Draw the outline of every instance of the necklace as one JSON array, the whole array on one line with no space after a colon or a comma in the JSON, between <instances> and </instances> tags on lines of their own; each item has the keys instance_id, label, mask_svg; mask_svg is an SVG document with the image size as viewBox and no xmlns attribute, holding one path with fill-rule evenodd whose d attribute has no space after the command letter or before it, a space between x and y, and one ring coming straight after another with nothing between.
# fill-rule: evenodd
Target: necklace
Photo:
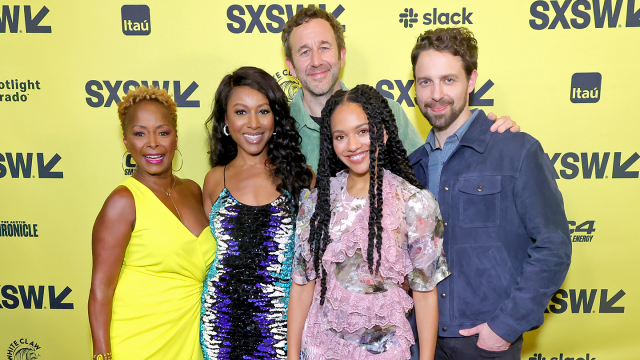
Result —
<instances>
[{"instance_id":1,"label":"necklace","mask_svg":"<svg viewBox=\"0 0 640 360\"><path fill-rule=\"evenodd\" d=\"M167 195L171 201L178 215L180 222L183 222L181 216L177 207L171 196L173 189L176 183L176 178L174 174L173 176L173 180L174 180L172 185L168 192L163 190L163 189L151 183L150 184L157 189L161 191Z\"/></svg>"}]
</instances>

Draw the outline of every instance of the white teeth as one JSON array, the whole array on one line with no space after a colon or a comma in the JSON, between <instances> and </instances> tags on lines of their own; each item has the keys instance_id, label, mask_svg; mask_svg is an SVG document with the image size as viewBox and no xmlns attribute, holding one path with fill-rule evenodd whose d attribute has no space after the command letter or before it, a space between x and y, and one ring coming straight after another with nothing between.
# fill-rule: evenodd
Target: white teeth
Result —
<instances>
[{"instance_id":1,"label":"white teeth","mask_svg":"<svg viewBox=\"0 0 640 360\"><path fill-rule=\"evenodd\" d=\"M252 140L254 140L259 139L262 135L263 134L254 135L244 134L244 136Z\"/></svg>"},{"instance_id":2,"label":"white teeth","mask_svg":"<svg viewBox=\"0 0 640 360\"><path fill-rule=\"evenodd\" d=\"M149 159L155 160L163 158L163 155L156 155L152 156L150 155L148 156L144 156Z\"/></svg>"},{"instance_id":3,"label":"white teeth","mask_svg":"<svg viewBox=\"0 0 640 360\"><path fill-rule=\"evenodd\" d=\"M359 160L363 158L366 154L367 153L361 153L361 154L349 157L353 160Z\"/></svg>"}]
</instances>

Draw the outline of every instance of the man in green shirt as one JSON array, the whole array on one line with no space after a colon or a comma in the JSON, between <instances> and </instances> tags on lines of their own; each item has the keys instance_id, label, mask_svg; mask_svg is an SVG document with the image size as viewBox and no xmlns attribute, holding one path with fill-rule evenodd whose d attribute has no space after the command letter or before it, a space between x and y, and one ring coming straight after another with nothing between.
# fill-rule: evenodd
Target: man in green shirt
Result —
<instances>
[{"instance_id":1,"label":"man in green shirt","mask_svg":"<svg viewBox=\"0 0 640 360\"><path fill-rule=\"evenodd\" d=\"M349 90L339 79L339 73L344 65L346 50L342 26L331 14L312 5L301 9L285 24L282 34L282 38L287 64L291 74L300 80L302 87L295 94L290 105L291 115L295 118L297 129L302 138L301 149L312 169L317 172L319 157L319 142L321 112L327 100L339 89ZM407 117L401 106L395 101L388 99L392 111L395 117L400 137L408 154L424 144L424 140ZM492 132L497 129L501 132L513 126L520 129L505 116L491 128ZM488 118L495 120L496 116L491 113Z\"/></svg>"}]
</instances>

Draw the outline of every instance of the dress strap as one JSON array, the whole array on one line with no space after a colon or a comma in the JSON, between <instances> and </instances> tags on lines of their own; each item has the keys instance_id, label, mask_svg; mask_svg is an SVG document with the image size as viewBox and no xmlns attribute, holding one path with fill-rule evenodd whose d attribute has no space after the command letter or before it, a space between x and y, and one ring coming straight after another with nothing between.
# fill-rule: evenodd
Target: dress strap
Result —
<instances>
[{"instance_id":1,"label":"dress strap","mask_svg":"<svg viewBox=\"0 0 640 360\"><path fill-rule=\"evenodd\" d=\"M223 171L223 180L224 188L226 188L226 169L227 165L225 165Z\"/></svg>"}]
</instances>

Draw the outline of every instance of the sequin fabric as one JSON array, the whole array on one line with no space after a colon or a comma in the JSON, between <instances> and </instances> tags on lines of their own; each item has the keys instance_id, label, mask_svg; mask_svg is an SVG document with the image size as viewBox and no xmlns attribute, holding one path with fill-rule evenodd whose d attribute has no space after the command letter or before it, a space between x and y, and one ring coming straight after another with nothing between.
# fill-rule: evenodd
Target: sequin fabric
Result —
<instances>
[{"instance_id":1,"label":"sequin fabric","mask_svg":"<svg viewBox=\"0 0 640 360\"><path fill-rule=\"evenodd\" d=\"M295 230L295 217L289 193L284 194L270 204L259 206L251 206L239 203L225 187L213 206L210 215L210 225L218 247L216 258L207 275L202 296L201 325L201 343L205 360L224 359L286 359L287 312L290 289Z\"/></svg>"},{"instance_id":2,"label":"sequin fabric","mask_svg":"<svg viewBox=\"0 0 640 360\"><path fill-rule=\"evenodd\" d=\"M374 275L370 274L367 261L363 256L368 250L368 235L369 203L368 198L353 198L346 190L347 172L341 172L331 179L331 217L329 228L332 241L327 247L322 259L322 264L327 272L325 304L320 306L320 281L316 281L313 301L307 317L302 340L302 359L311 360L337 359L362 360L366 359L387 360L410 359L410 347L415 341L406 314L413 306L412 298L400 287L406 276L413 290L429 291L450 274L447 266L442 247L442 222L438 204L429 191L418 189L391 172L385 171L383 179L383 227L380 272ZM300 208L297 224L292 278L298 284L305 284L316 278L309 243L310 219L314 211L317 195L316 190L304 192Z\"/></svg>"}]
</instances>

